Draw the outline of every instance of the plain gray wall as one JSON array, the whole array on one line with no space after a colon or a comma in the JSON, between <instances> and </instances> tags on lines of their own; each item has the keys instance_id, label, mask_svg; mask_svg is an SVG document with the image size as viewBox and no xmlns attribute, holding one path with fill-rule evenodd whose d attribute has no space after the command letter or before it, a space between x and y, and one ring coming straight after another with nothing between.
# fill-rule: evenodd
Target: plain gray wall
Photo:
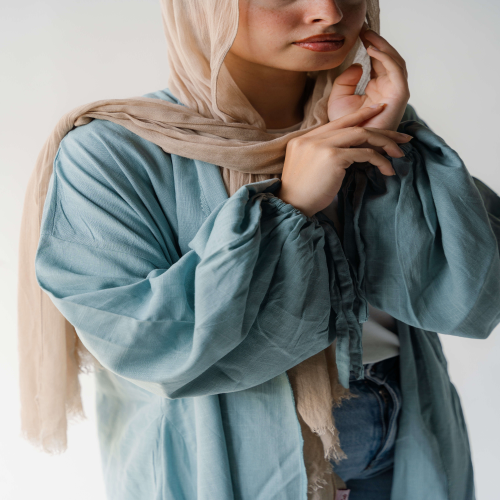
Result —
<instances>
[{"instance_id":1,"label":"plain gray wall","mask_svg":"<svg viewBox=\"0 0 500 500\"><path fill-rule=\"evenodd\" d=\"M1 173L0 194L0 268L1 274L0 309L3 325L0 340L0 375L2 382L2 408L0 416L0 497L4 500L24 500L28 498L50 498L54 500L105 500L96 431L93 377L82 377L85 406L90 420L71 426L69 436L70 448L63 456L49 457L35 450L20 437L17 377L16 298L17 248L22 205L26 184L40 149L58 119L74 107L99 99L137 96L166 87L168 71L160 8L157 0L89 0L85 2L55 0L15 2L0 0L0 165ZM492 0L422 0L418 2L381 0L381 33L405 58L408 64L411 95L410 101L425 121L462 157L471 173L500 193L498 120L500 105L497 93L498 79L500 2ZM477 341L441 335L449 363L451 377L461 397L469 429L476 474L478 500L494 500L498 498L497 474L500 469L500 438L497 427L500 404L496 367L500 358L500 331L498 327L488 340Z\"/></svg>"}]
</instances>

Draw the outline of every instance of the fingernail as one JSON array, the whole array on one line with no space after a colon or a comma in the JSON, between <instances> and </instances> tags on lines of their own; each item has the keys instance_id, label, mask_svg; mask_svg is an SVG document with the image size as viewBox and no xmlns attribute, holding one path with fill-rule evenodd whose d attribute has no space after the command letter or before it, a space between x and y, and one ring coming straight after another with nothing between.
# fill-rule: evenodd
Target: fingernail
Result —
<instances>
[{"instance_id":1,"label":"fingernail","mask_svg":"<svg viewBox=\"0 0 500 500\"><path fill-rule=\"evenodd\" d=\"M372 48L374 50L379 51L379 49L372 45L368 45L370 46L367 48Z\"/></svg>"},{"instance_id":2,"label":"fingernail","mask_svg":"<svg viewBox=\"0 0 500 500\"><path fill-rule=\"evenodd\" d=\"M401 133L399 134L405 138L409 139L413 139L413 136L407 134Z\"/></svg>"},{"instance_id":3,"label":"fingernail","mask_svg":"<svg viewBox=\"0 0 500 500\"><path fill-rule=\"evenodd\" d=\"M385 106L386 103L379 103L369 106L371 108L378 108L382 106Z\"/></svg>"},{"instance_id":4,"label":"fingernail","mask_svg":"<svg viewBox=\"0 0 500 500\"><path fill-rule=\"evenodd\" d=\"M396 173L393 167L392 169L393 175L397 174Z\"/></svg>"}]
</instances>

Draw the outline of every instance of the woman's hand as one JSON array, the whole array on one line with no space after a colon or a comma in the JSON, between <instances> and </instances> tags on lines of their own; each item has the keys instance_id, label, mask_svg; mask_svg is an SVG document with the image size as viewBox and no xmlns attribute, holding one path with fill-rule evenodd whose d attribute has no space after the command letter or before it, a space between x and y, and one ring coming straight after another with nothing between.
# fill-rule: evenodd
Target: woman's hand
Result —
<instances>
[{"instance_id":1,"label":"woman's hand","mask_svg":"<svg viewBox=\"0 0 500 500\"><path fill-rule=\"evenodd\" d=\"M399 158L405 155L397 144L409 141L411 136L390 130L362 127L358 124L372 120L384 110L385 105L375 105L374 108L366 107L314 129L307 133L291 139L287 145L280 189L276 192L276 196L300 210L307 216L311 216L327 207L333 200L340 189L347 167L356 162L368 162L378 167L381 173L389 176L395 174L390 161L373 149L358 147L365 143L372 147L379 147L390 156Z\"/></svg>"},{"instance_id":2,"label":"woman's hand","mask_svg":"<svg viewBox=\"0 0 500 500\"><path fill-rule=\"evenodd\" d=\"M365 22L360 37L370 56L372 66L371 79L365 88L365 95L354 95L355 89L363 73L361 65L352 65L336 78L328 102L328 115L331 122L357 110L382 102L387 104L385 110L361 125L365 126L389 130L397 130L406 108L410 95L408 84L408 75L405 61L397 51L382 37L373 31L368 29Z\"/></svg>"}]
</instances>

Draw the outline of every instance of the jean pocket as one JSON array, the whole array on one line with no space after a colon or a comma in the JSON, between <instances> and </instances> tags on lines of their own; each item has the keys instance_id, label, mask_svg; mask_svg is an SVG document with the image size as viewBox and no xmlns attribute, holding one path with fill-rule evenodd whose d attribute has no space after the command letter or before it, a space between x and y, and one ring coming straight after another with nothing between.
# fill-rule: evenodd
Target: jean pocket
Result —
<instances>
[{"instance_id":1,"label":"jean pocket","mask_svg":"<svg viewBox=\"0 0 500 500\"><path fill-rule=\"evenodd\" d=\"M365 470L376 470L385 468L393 463L394 455L394 449L398 428L399 415L401 406L400 390L396 383L386 383L378 385L378 388L372 388L373 391L377 393L381 406L381 415L384 431L383 438L380 447L374 457Z\"/></svg>"}]
</instances>

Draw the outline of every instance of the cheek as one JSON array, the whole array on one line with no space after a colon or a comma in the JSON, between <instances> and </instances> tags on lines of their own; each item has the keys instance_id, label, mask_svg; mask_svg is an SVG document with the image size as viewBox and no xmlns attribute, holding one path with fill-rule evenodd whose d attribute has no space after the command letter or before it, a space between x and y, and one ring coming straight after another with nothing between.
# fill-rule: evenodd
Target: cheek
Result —
<instances>
[{"instance_id":1,"label":"cheek","mask_svg":"<svg viewBox=\"0 0 500 500\"><path fill-rule=\"evenodd\" d=\"M285 45L290 42L290 34L300 22L300 18L293 9L276 8L275 6L269 6L269 0L257 0L243 4L240 3L240 17L236 47L239 53L246 52L244 53L256 55L255 51L262 52L270 52L281 49Z\"/></svg>"},{"instance_id":2,"label":"cheek","mask_svg":"<svg viewBox=\"0 0 500 500\"><path fill-rule=\"evenodd\" d=\"M338 4L343 13L342 23L350 29L360 31L366 16L366 0L338 0Z\"/></svg>"}]
</instances>

